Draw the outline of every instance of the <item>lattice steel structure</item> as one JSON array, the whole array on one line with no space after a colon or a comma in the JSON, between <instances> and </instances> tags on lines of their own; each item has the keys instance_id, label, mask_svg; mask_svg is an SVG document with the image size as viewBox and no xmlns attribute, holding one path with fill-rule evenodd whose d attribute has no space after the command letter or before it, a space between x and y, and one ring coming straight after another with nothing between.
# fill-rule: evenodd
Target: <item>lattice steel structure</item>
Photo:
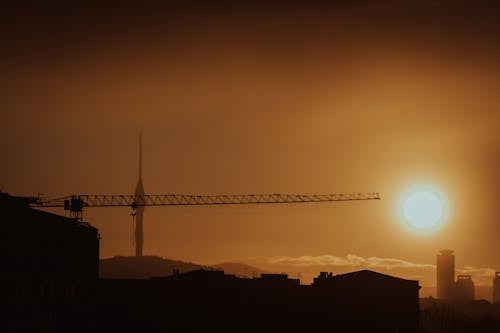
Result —
<instances>
[{"instance_id":1,"label":"lattice steel structure","mask_svg":"<svg viewBox=\"0 0 500 333\"><path fill-rule=\"evenodd\" d=\"M67 196L53 199L40 199L36 200L31 204L41 207L62 207L72 212L81 212L84 207L113 207L126 206L134 208L145 206L165 206L188 205L208 205L231 204L264 204L293 203L321 202L342 201L369 200L380 200L379 193L350 193L348 194L252 194L230 195L225 194L219 195L197 195L183 194L129 195L103 194L96 195L94 194L83 194Z\"/></svg>"},{"instance_id":2,"label":"lattice steel structure","mask_svg":"<svg viewBox=\"0 0 500 333\"><path fill-rule=\"evenodd\" d=\"M347 201L368 200L380 200L379 193L319 194L253 194L231 195L224 194L218 195L163 194L152 195L142 194L136 189L136 195L92 194L84 194L74 195L51 199L34 198L30 201L33 206L44 207L62 207L66 210L70 210L70 216L81 219L84 207L122 207L127 206L132 208L132 216L137 216L135 230L135 242L136 256L142 256L143 238L142 214L145 206L170 206L193 205L216 205L239 204L283 204L317 202ZM142 181L140 180L137 187L142 189Z\"/></svg>"}]
</instances>

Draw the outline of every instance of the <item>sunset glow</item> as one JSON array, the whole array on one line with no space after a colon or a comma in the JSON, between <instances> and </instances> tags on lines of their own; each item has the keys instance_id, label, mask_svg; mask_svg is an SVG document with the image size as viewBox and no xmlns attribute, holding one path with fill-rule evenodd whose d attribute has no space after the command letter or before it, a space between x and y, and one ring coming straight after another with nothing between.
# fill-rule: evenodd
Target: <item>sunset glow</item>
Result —
<instances>
[{"instance_id":1,"label":"sunset glow","mask_svg":"<svg viewBox=\"0 0 500 333\"><path fill-rule=\"evenodd\" d=\"M0 191L15 196L58 199L74 195L115 195L119 198L134 196L139 180L145 195L179 194L196 197L265 194L317 195L321 194L380 193L380 200L235 205L231 204L135 207L135 216L131 206L83 207L82 219L100 231L99 258L153 256L205 266L233 263L255 266L255 271L300 273L302 283L311 284L320 272L346 273L366 269L406 279L419 279L420 297L436 296L436 254L443 249L452 249L456 255L456 275L471 275L476 287L476 298L491 300L494 275L500 271L500 97L500 1L471 0L443 1L430 0L298 1L81 1L51 2L43 1L10 1L2 9L2 62L0 113ZM37 207L65 217L75 213L61 207ZM5 224L18 223L4 218Z\"/></svg>"}]
</instances>

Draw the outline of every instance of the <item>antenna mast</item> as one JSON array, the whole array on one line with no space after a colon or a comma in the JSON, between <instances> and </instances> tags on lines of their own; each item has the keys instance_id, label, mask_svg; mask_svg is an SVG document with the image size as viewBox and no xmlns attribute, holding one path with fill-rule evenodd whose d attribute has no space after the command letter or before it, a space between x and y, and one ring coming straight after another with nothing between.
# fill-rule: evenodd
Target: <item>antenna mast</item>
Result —
<instances>
[{"instance_id":1,"label":"antenna mast","mask_svg":"<svg viewBox=\"0 0 500 333\"><path fill-rule=\"evenodd\" d=\"M142 130L140 130L139 137L139 178L136 187L135 191L135 195L134 201L137 205L133 211L133 218L135 218L135 255L138 257L142 256L143 246L143 217L145 206L143 205L144 201L144 194L145 196L144 187L142 181Z\"/></svg>"}]
</instances>

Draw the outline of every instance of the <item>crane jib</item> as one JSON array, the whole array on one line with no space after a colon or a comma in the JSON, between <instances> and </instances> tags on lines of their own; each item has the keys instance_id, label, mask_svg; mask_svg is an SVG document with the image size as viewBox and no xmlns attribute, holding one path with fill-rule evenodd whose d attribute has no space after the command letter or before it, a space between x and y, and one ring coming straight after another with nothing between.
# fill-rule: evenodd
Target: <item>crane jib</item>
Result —
<instances>
[{"instance_id":1,"label":"crane jib","mask_svg":"<svg viewBox=\"0 0 500 333\"><path fill-rule=\"evenodd\" d=\"M84 207L113 207L128 206L134 208L141 206L191 205L210 205L233 204L267 204L290 203L324 202L337 201L374 200L380 200L379 193L351 193L347 194L254 194L232 195L198 195L176 194L150 195L74 195L61 198L45 200L39 199L32 204L39 207L61 207L72 212L81 212Z\"/></svg>"}]
</instances>

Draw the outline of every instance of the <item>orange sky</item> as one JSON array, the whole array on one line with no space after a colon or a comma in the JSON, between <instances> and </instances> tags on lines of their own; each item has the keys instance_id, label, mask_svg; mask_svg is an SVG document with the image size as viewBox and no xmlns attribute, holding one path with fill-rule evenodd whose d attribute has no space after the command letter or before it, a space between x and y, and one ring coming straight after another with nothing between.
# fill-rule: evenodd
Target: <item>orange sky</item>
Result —
<instances>
[{"instance_id":1,"label":"orange sky","mask_svg":"<svg viewBox=\"0 0 500 333\"><path fill-rule=\"evenodd\" d=\"M454 248L459 269L475 273L475 281L487 284L492 270L500 270L500 214L496 206L500 182L499 39L498 6L488 1L414 1L364 1L326 6L316 3L285 5L280 2L231 5L217 0L210 6L199 3L142 6L85 4L72 6L46 5L6 8L2 22L0 150L0 188L10 194L59 196L75 193L132 193L137 179L138 131L142 127L144 147L144 184L147 193L191 193L195 194L381 192L383 201L269 206L167 207L145 209L145 253L208 264L229 261L245 262L270 269L293 271L355 269L359 267L384 268L389 257L395 275L420 279L426 285L434 285L432 269L438 249ZM398 220L396 212L399 196L409 186L422 183L435 185L450 199L450 219L440 232L426 237L409 233ZM85 217L102 232L101 257L133 254L131 218L127 209L95 209L86 210Z\"/></svg>"}]
</instances>

